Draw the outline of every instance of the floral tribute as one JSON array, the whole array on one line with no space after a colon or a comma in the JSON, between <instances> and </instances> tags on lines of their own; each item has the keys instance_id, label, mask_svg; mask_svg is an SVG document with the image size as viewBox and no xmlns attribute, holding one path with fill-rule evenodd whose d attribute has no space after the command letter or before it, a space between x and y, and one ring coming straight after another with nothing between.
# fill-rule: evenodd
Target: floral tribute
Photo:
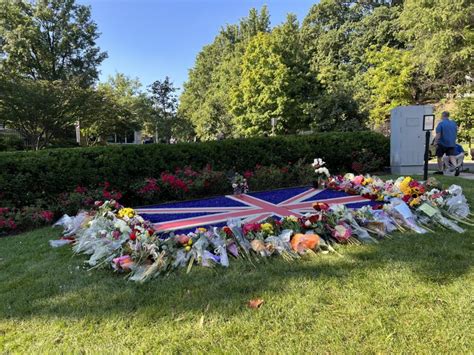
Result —
<instances>
[{"instance_id":1,"label":"floral tribute","mask_svg":"<svg viewBox=\"0 0 474 355\"><path fill-rule=\"evenodd\" d=\"M254 265L271 257L280 257L287 261L291 261L320 252L324 253L335 252L338 244L376 243L394 232L412 232L423 234L438 228L463 233L462 225L474 225L467 201L460 186L454 185L444 190L434 178L422 183L408 176L386 181L374 176L347 174L343 176L329 176L328 188L352 194L358 194L379 202L374 206L367 206L357 209L350 209L343 205L329 205L321 202L313 204L314 212L299 218L291 216L280 219L270 218L262 223L244 224L239 220L231 220L223 227L199 228L188 234L158 233L149 222L145 220L132 209L124 207L114 200L95 203L95 208L88 212L81 212L75 217L64 216L55 224L64 228L63 238L49 242L55 247L71 244L74 252L90 255L86 263L92 268L107 266L135 281L143 282L182 268L189 272L194 265L228 267L231 260L242 259Z\"/></svg>"}]
</instances>

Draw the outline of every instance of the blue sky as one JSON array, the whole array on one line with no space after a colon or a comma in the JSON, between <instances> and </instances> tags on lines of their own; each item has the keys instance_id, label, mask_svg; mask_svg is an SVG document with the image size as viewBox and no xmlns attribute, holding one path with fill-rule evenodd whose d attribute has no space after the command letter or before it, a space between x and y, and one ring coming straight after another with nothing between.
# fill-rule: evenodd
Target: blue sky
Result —
<instances>
[{"instance_id":1,"label":"blue sky","mask_svg":"<svg viewBox=\"0 0 474 355\"><path fill-rule=\"evenodd\" d=\"M118 71L133 77L138 77L143 85L150 85L154 80L162 79L167 75L171 78L175 85L181 88L187 77L188 70L192 67L196 56L203 46L213 41L220 28L226 24L236 23L241 18L246 16L252 7L261 8L265 3L268 7L271 17L271 24L274 26L284 21L288 12L296 14L301 22L311 7L318 0L153 0L81 0L77 2L92 6L92 16L102 34L98 41L99 47L108 52L109 58L104 61L101 67L101 81Z\"/></svg>"}]
</instances>

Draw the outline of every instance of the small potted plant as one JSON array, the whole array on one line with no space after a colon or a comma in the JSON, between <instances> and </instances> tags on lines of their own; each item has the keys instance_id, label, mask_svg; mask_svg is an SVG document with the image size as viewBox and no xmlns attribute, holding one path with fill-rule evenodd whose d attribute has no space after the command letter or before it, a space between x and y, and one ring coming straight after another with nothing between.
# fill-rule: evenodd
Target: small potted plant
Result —
<instances>
[{"instance_id":1,"label":"small potted plant","mask_svg":"<svg viewBox=\"0 0 474 355\"><path fill-rule=\"evenodd\" d=\"M323 165L327 164L320 158L316 158L312 164L312 166L315 170L316 175L316 179L313 182L313 186L315 189L320 188L325 188L326 182L330 175L329 170Z\"/></svg>"},{"instance_id":2,"label":"small potted plant","mask_svg":"<svg viewBox=\"0 0 474 355\"><path fill-rule=\"evenodd\" d=\"M247 180L245 177L238 173L236 173L233 178L232 181L233 194L238 195L245 193L249 191Z\"/></svg>"}]
</instances>

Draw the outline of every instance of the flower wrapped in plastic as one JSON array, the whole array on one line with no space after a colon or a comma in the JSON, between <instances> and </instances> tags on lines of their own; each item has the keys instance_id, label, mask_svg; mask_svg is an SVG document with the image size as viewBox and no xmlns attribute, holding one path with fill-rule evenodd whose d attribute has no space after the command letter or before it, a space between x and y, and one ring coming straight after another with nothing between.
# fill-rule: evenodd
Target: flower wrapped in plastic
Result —
<instances>
[{"instance_id":1,"label":"flower wrapped in plastic","mask_svg":"<svg viewBox=\"0 0 474 355\"><path fill-rule=\"evenodd\" d=\"M419 234L427 233L427 230L419 226L416 222L416 218L410 209L410 208L403 200L396 198L391 200L390 204L385 204L384 209L392 218L394 222L398 224L399 227L404 227L409 229Z\"/></svg>"},{"instance_id":2,"label":"flower wrapped in plastic","mask_svg":"<svg viewBox=\"0 0 474 355\"><path fill-rule=\"evenodd\" d=\"M359 225L359 224L354 217L351 212L346 206L341 204L331 206L330 210L338 221L342 221L347 223L351 228L353 234L360 242L365 243L376 243L377 241L369 235L368 230Z\"/></svg>"},{"instance_id":3,"label":"flower wrapped in plastic","mask_svg":"<svg viewBox=\"0 0 474 355\"><path fill-rule=\"evenodd\" d=\"M468 206L467 200L463 194L461 186L456 185L451 185L447 191L449 194L446 199L445 208L449 214L462 219L467 219L470 213L469 204Z\"/></svg>"},{"instance_id":4,"label":"flower wrapped in plastic","mask_svg":"<svg viewBox=\"0 0 474 355\"><path fill-rule=\"evenodd\" d=\"M435 222L444 227L459 233L463 233L465 230L460 227L454 222L447 218L443 216L442 212L437 208L431 205L427 201L418 208L418 212L425 214L431 221Z\"/></svg>"}]
</instances>

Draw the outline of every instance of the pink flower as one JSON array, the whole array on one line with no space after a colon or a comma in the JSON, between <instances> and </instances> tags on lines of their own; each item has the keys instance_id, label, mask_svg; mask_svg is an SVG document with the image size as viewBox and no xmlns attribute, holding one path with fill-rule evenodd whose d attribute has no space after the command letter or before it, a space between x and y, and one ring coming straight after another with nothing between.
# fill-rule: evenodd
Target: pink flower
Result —
<instances>
[{"instance_id":1,"label":"pink flower","mask_svg":"<svg viewBox=\"0 0 474 355\"><path fill-rule=\"evenodd\" d=\"M352 233L352 232L351 228L344 224L340 224L335 226L332 230L332 236L340 242L342 242L346 241L351 237Z\"/></svg>"},{"instance_id":2,"label":"pink flower","mask_svg":"<svg viewBox=\"0 0 474 355\"><path fill-rule=\"evenodd\" d=\"M252 171L248 170L243 173L244 178L249 179L252 177L253 177L254 173Z\"/></svg>"},{"instance_id":3,"label":"pink flower","mask_svg":"<svg viewBox=\"0 0 474 355\"><path fill-rule=\"evenodd\" d=\"M145 178L146 184L146 185L141 188L138 192L138 193L142 195L151 194L159 191L160 189L157 183L157 179L151 178L147 178L146 180Z\"/></svg>"},{"instance_id":4,"label":"pink flower","mask_svg":"<svg viewBox=\"0 0 474 355\"><path fill-rule=\"evenodd\" d=\"M245 224L243 227L243 232L245 235L251 232L258 232L260 229L260 224L256 223L252 223L254 224Z\"/></svg>"},{"instance_id":5,"label":"pink flower","mask_svg":"<svg viewBox=\"0 0 474 355\"><path fill-rule=\"evenodd\" d=\"M54 213L51 211L45 210L40 212L40 217L44 220L48 222L50 222L52 221L54 217Z\"/></svg>"},{"instance_id":6,"label":"pink flower","mask_svg":"<svg viewBox=\"0 0 474 355\"><path fill-rule=\"evenodd\" d=\"M359 175L355 177L354 178L352 181L354 185L361 185L364 180L364 177L361 175Z\"/></svg>"},{"instance_id":7,"label":"pink flower","mask_svg":"<svg viewBox=\"0 0 474 355\"><path fill-rule=\"evenodd\" d=\"M133 265L134 264L132 258L129 256L131 255L123 255L112 260L114 269L117 270L130 270L130 269Z\"/></svg>"},{"instance_id":8,"label":"pink flower","mask_svg":"<svg viewBox=\"0 0 474 355\"><path fill-rule=\"evenodd\" d=\"M8 223L9 228L13 230L17 228L17 226L13 219L9 219L7 223Z\"/></svg>"},{"instance_id":9,"label":"pink flower","mask_svg":"<svg viewBox=\"0 0 474 355\"><path fill-rule=\"evenodd\" d=\"M75 189L74 191L77 193L82 194L86 193L87 192L87 188L82 186L80 186L78 185Z\"/></svg>"},{"instance_id":10,"label":"pink flower","mask_svg":"<svg viewBox=\"0 0 474 355\"><path fill-rule=\"evenodd\" d=\"M5 214L9 212L9 208L0 208L0 215Z\"/></svg>"}]
</instances>

